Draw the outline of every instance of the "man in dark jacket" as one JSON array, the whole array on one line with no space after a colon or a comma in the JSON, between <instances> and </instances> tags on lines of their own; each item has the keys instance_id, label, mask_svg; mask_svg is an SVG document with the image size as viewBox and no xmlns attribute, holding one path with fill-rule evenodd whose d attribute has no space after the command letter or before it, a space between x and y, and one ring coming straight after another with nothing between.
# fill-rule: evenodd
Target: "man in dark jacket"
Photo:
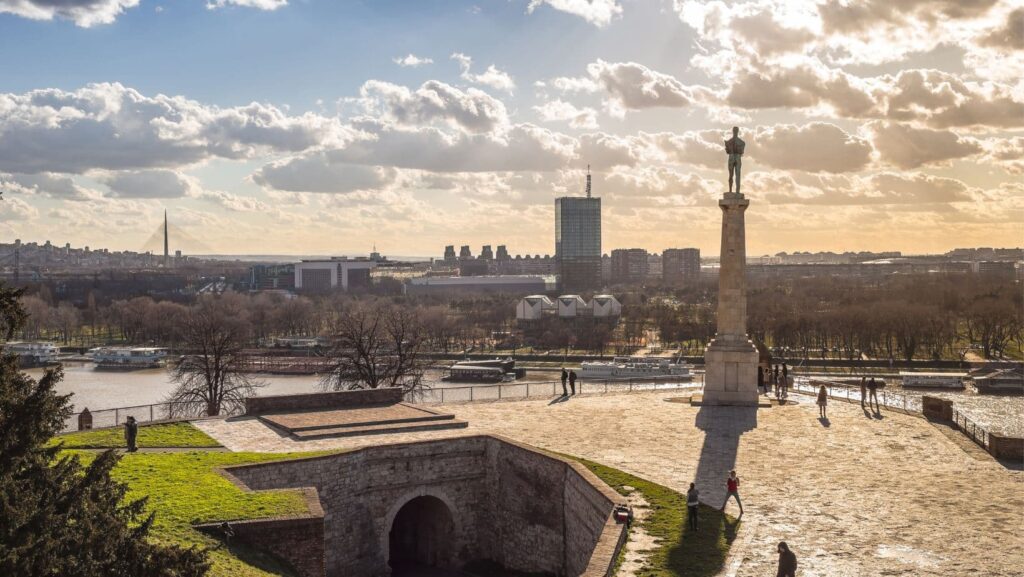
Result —
<instances>
[{"instance_id":1,"label":"man in dark jacket","mask_svg":"<svg viewBox=\"0 0 1024 577\"><path fill-rule=\"evenodd\" d=\"M567 382L569 375L566 369L563 366L561 373L561 384L563 392L563 396L568 396Z\"/></svg>"},{"instance_id":2,"label":"man in dark jacket","mask_svg":"<svg viewBox=\"0 0 1024 577\"><path fill-rule=\"evenodd\" d=\"M690 528L695 531L699 531L698 524L699 498L699 493L694 483L691 483L687 495L687 514Z\"/></svg>"},{"instance_id":3,"label":"man in dark jacket","mask_svg":"<svg viewBox=\"0 0 1024 577\"><path fill-rule=\"evenodd\" d=\"M575 371L569 371L569 382L572 396L576 394L576 386L577 376Z\"/></svg>"},{"instance_id":4,"label":"man in dark jacket","mask_svg":"<svg viewBox=\"0 0 1024 577\"><path fill-rule=\"evenodd\" d=\"M794 577L797 569L797 560L795 554L791 552L788 546L785 542L780 542L778 546L779 557L777 577Z\"/></svg>"},{"instance_id":5,"label":"man in dark jacket","mask_svg":"<svg viewBox=\"0 0 1024 577\"><path fill-rule=\"evenodd\" d=\"M125 437L128 451L133 452L137 451L136 443L138 431L138 425L134 417L130 416L126 419L125 428Z\"/></svg>"}]
</instances>

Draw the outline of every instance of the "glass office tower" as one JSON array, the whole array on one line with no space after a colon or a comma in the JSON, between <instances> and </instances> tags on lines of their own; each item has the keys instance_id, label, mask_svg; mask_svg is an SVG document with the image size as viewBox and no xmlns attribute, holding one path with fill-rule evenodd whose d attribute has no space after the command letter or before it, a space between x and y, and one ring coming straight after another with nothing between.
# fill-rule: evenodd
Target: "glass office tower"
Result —
<instances>
[{"instance_id":1,"label":"glass office tower","mask_svg":"<svg viewBox=\"0 0 1024 577\"><path fill-rule=\"evenodd\" d=\"M588 197L564 197L555 199L555 219L556 255L560 273L561 291L572 292L601 288L601 198Z\"/></svg>"}]
</instances>

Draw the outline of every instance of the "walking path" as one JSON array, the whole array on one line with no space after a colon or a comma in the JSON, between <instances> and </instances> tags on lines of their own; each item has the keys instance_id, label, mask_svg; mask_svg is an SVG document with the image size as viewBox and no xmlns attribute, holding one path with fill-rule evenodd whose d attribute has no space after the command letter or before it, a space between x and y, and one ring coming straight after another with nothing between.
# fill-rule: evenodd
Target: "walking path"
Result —
<instances>
[{"instance_id":1,"label":"walking path","mask_svg":"<svg viewBox=\"0 0 1024 577\"><path fill-rule=\"evenodd\" d=\"M664 402L680 392L587 396L549 405L549 399L453 405L438 407L470 422L469 429L305 441L293 440L253 419L205 420L195 424L231 450L276 452L343 448L482 433L500 434L543 448L595 460L684 492L694 478L706 503L721 503L728 470L737 468L745 507L744 532L734 553L742 562L729 574L744 577L774 575L777 542L785 539L799 556L802 577L865 577L883 575L938 577L965 575L993 577L1019 576L1024 563L1024 473L969 453L924 418L883 411L881 419L867 417L858 404L830 403L828 423L818 420L818 409L809 396L794 396L798 403L758 410L720 407L692 407L687 404Z\"/></svg>"}]
</instances>

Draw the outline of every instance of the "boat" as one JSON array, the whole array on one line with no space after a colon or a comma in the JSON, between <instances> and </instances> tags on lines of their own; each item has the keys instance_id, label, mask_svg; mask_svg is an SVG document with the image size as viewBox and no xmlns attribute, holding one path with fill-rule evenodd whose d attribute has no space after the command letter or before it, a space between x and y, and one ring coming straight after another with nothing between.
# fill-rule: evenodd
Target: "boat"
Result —
<instances>
[{"instance_id":1,"label":"boat","mask_svg":"<svg viewBox=\"0 0 1024 577\"><path fill-rule=\"evenodd\" d=\"M90 356L95 363L95 370L135 370L161 368L166 366L167 349L158 347L104 347L90 350Z\"/></svg>"},{"instance_id":2,"label":"boat","mask_svg":"<svg viewBox=\"0 0 1024 577\"><path fill-rule=\"evenodd\" d=\"M581 378L612 380L621 379L663 377L669 376L687 380L692 379L691 365L666 357L651 357L630 356L626 357L615 357L610 361L585 361L581 363Z\"/></svg>"},{"instance_id":3,"label":"boat","mask_svg":"<svg viewBox=\"0 0 1024 577\"><path fill-rule=\"evenodd\" d=\"M52 366L58 364L59 347L50 342L26 342L17 341L13 342L9 342L3 345L3 352L17 356L19 360L19 366L22 368L34 368Z\"/></svg>"},{"instance_id":4,"label":"boat","mask_svg":"<svg viewBox=\"0 0 1024 577\"><path fill-rule=\"evenodd\" d=\"M481 360L471 360L459 361L445 369L445 375L441 378L446 381L459 382L472 382L497 383L514 380L525 376L525 369L515 369L515 360L509 357L505 359Z\"/></svg>"},{"instance_id":5,"label":"boat","mask_svg":"<svg viewBox=\"0 0 1024 577\"><path fill-rule=\"evenodd\" d=\"M979 394L1001 394L1024 395L1024 374L1020 370L1008 369L999 369L983 374L976 374L972 378L973 383Z\"/></svg>"},{"instance_id":6,"label":"boat","mask_svg":"<svg viewBox=\"0 0 1024 577\"><path fill-rule=\"evenodd\" d=\"M918 372L900 371L900 375L902 379L902 384L904 388L932 388L955 389L963 389L967 374L962 372Z\"/></svg>"}]
</instances>

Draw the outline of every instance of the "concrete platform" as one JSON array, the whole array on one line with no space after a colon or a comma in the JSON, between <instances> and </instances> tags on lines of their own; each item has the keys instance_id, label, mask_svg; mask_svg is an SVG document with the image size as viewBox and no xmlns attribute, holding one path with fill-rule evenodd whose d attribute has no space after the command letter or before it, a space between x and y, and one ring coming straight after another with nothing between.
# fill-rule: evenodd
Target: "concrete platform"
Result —
<instances>
[{"instance_id":1,"label":"concrete platform","mask_svg":"<svg viewBox=\"0 0 1024 577\"><path fill-rule=\"evenodd\" d=\"M338 409L310 410L264 414L256 418L272 427L290 434L299 439L311 439L405 432L412 432L466 428L468 423L454 419L454 415L404 403L360 406Z\"/></svg>"},{"instance_id":2,"label":"concrete platform","mask_svg":"<svg viewBox=\"0 0 1024 577\"><path fill-rule=\"evenodd\" d=\"M726 406L747 406L761 408L770 408L774 404L771 399L759 395L756 402L744 403L746 402L732 402L725 405ZM699 393L691 396L690 399L690 405L698 407L707 405L708 406L722 406L722 403L704 403L704 395Z\"/></svg>"}]
</instances>

